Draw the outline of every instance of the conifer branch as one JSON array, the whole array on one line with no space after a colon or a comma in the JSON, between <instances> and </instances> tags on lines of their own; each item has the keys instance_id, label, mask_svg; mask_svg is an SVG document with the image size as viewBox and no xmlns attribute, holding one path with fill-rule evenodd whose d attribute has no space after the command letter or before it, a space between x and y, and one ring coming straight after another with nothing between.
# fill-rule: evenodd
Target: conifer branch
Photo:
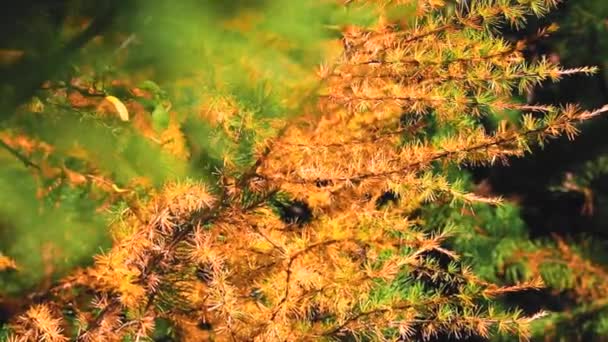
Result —
<instances>
[{"instance_id":1,"label":"conifer branch","mask_svg":"<svg viewBox=\"0 0 608 342\"><path fill-rule=\"evenodd\" d=\"M382 17L375 28L345 27L342 56L332 65L320 69L321 82L294 111L307 114L296 120L250 115L247 101L238 102L238 89L223 90L222 77L215 80L213 102L203 116L210 121L212 140L224 136L229 147L215 155L214 147L206 147L216 160L225 160L216 184L210 185L195 181L167 182L131 209L123 210L112 224L114 245L109 252L96 256L95 265L31 298L45 303L80 303L93 293L96 297L91 307L78 308L76 339L80 341L138 339L151 334L154 318L167 318L184 339L203 340L202 329L217 339L276 341L330 338L345 332L357 337L408 339L418 332L424 340L441 333L459 338L473 334L486 338L495 330L527 339L529 323L544 314L522 317L519 312L506 312L492 307L492 297L542 286L537 280L503 287L483 280L458 253L444 246L453 226L447 225L436 234L428 234L424 217L415 217L425 204L470 203L500 204L500 199L468 193L465 184L447 177L447 165L489 164L525 153L534 139L541 143L552 137L577 135L576 123L600 116L608 107L584 112L570 105L560 110L552 106L519 104L511 98L516 88L522 92L546 79L558 80L564 75L595 72L593 68L562 69L546 60L527 64L521 55L526 43L511 44L499 38L496 27L506 23L519 28L530 14L542 15L556 4L554 0L533 0L529 3L470 1L447 10L444 2L429 0L398 0L419 5L414 24L390 22ZM27 311L17 323L15 331L32 336L46 330L63 337L58 320L38 309L38 321ZM542 113L542 119L527 113L519 126L502 122L494 133L486 132L477 119L509 109ZM267 108L271 113L292 108L279 99ZM254 101L255 113L267 111L265 105ZM276 199L285 210L277 216ZM554 260L541 252L535 259ZM442 136L433 130L453 132ZM310 98L319 106L312 111ZM182 134L178 127L170 136ZM219 188L217 196L208 187ZM103 184L101 179L83 177ZM110 178L105 186L115 185Z\"/></svg>"},{"instance_id":2,"label":"conifer branch","mask_svg":"<svg viewBox=\"0 0 608 342\"><path fill-rule=\"evenodd\" d=\"M364 180L370 178L384 178L393 175L401 174L418 170L435 161L444 160L448 160L459 155L466 155L477 151L484 150L496 146L498 147L519 141L523 139L529 140L533 137L544 138L548 136L555 136L563 132L570 134L572 123L588 120L608 111L608 105L593 111L577 113L577 114L572 113L562 116L560 121L556 121L541 127L525 130L521 132L505 132L480 143L467 146L461 149L451 150L438 150L426 156L421 160L406 164L396 169L373 173L362 173L347 177L342 177L324 178L323 180L335 182L355 182ZM313 179L302 178L292 179L281 176L271 176L267 179L277 180L301 184L318 182L317 178ZM506 152L497 152L494 156L499 156Z\"/></svg>"},{"instance_id":3,"label":"conifer branch","mask_svg":"<svg viewBox=\"0 0 608 342\"><path fill-rule=\"evenodd\" d=\"M24 164L26 167L33 168L37 170L41 169L39 165L31 161L31 160L9 145L1 139L0 140L0 146L11 154Z\"/></svg>"}]
</instances>

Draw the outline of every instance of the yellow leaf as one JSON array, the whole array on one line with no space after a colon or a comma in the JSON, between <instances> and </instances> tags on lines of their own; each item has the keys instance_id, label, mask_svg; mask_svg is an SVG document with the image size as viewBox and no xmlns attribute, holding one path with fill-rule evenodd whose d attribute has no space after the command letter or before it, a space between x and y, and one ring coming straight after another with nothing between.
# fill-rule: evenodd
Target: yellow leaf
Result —
<instances>
[{"instance_id":1,"label":"yellow leaf","mask_svg":"<svg viewBox=\"0 0 608 342\"><path fill-rule=\"evenodd\" d=\"M106 96L105 99L114 105L115 109L117 110L120 117L122 121L129 121L129 114L127 109L125 105L117 98L113 96Z\"/></svg>"},{"instance_id":2,"label":"yellow leaf","mask_svg":"<svg viewBox=\"0 0 608 342\"><path fill-rule=\"evenodd\" d=\"M17 267L16 263L12 259L0 254L0 271L2 271L12 269L17 269Z\"/></svg>"}]
</instances>

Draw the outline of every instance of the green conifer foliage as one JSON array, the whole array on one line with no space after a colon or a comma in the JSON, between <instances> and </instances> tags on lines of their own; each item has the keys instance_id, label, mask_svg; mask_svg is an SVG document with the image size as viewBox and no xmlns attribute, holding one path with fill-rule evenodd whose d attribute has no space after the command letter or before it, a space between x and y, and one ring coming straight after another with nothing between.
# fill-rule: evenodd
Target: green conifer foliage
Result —
<instances>
[{"instance_id":1,"label":"green conifer foliage","mask_svg":"<svg viewBox=\"0 0 608 342\"><path fill-rule=\"evenodd\" d=\"M581 125L582 137L573 143L562 139L549 145L545 150L536 150L533 156L524 161L517 161L508 167L492 171L490 178L473 188L476 192L504 194L518 202L521 209L511 213L526 219L527 225L510 225L519 228L510 235L497 235L496 246L512 246L507 249L479 245L479 253L486 258L471 257L487 271L508 284L514 281L541 276L546 286L542 291L509 297L508 305L521 305L528 310L545 309L553 313L535 323L534 339L567 341L578 340L602 340L606 334L604 324L606 312L604 283L606 268L605 239L606 206L605 183L605 121L599 120ZM554 22L561 28L547 39L537 40L527 48L530 60L540 59L544 55L565 65L598 65L602 71L591 78L574 78L567 81L536 88L524 95L525 101L549 103L576 100L588 108L606 102L605 71L606 51L604 34L606 30L605 19L608 7L603 1L585 0L562 2L559 11L542 20L531 20L526 32L517 32L518 37L534 34L534 28ZM513 222L503 216L487 215L487 222L497 221ZM468 248L473 244L462 239L452 247L460 252L459 244L463 242L463 248ZM473 234L479 228L465 228ZM504 256L499 258L488 257L499 253ZM474 211L479 218L480 208ZM482 226L477 218L476 227ZM527 229L530 234L522 234Z\"/></svg>"}]
</instances>

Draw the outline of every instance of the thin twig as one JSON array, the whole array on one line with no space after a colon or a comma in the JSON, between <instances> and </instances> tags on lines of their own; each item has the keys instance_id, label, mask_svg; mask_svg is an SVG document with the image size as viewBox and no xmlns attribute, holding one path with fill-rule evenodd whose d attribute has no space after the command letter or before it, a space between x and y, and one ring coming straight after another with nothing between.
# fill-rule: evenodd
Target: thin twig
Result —
<instances>
[{"instance_id":1,"label":"thin twig","mask_svg":"<svg viewBox=\"0 0 608 342\"><path fill-rule=\"evenodd\" d=\"M42 168L37 164L33 162L28 158L24 155L20 153L20 152L9 145L1 139L0 140L0 146L22 162L26 167L30 167L39 170Z\"/></svg>"}]
</instances>

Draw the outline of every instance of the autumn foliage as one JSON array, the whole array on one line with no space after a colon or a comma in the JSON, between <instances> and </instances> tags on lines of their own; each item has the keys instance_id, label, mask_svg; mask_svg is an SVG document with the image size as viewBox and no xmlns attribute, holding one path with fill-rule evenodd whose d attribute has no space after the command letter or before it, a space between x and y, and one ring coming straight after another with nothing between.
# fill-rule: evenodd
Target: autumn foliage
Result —
<instances>
[{"instance_id":1,"label":"autumn foliage","mask_svg":"<svg viewBox=\"0 0 608 342\"><path fill-rule=\"evenodd\" d=\"M152 337L161 321L171 326L173 337L184 341L289 341L334 340L346 337L386 341L500 336L530 337L529 324L547 314L541 311L528 315L499 305L502 295L544 287L540 277L516 284L497 284L482 278L444 243L458 233L453 225L431 226L419 213L429 205L463 207L463 215L473 204L500 206L503 200L470 192L452 172L460 166L504 163L557 136L575 137L578 123L595 118L608 108L585 112L576 105L553 106L522 103L518 96L545 81L557 81L574 73L594 74L593 67L566 69L546 59L528 63L523 54L529 41L510 42L500 36L501 27L521 28L529 16L543 16L557 5L557 0L486 0L480 1L404 0L400 1L348 1L340 11L365 6L377 18L371 26L339 25L340 38L317 43L326 60L317 70L289 65L290 70L307 75L284 84L285 90L262 85L245 101L219 78L213 85L198 91L199 101L188 109L150 82L147 88L135 81L117 81L102 91L84 81L45 83L43 101L20 106L18 117L41 116L54 103L84 119L102 123L107 128L118 127L119 144L128 145L139 156L166 161L180 177L165 177L162 172L140 177L136 171L117 176L120 171L91 138L77 146L52 144L33 131L7 130L0 135L2 146L40 181L39 198L44 198L61 186L87 188L87 193L100 202L99 211L111 208L111 248L96 255L94 265L79 269L26 297L10 321L9 341L137 341ZM251 81L263 77L253 59L240 59ZM246 19L223 23L222 30L247 33ZM206 178L185 171L194 162L211 171ZM519 257L538 263L549 254L520 252ZM19 267L12 260L0 255L0 270ZM585 283L581 295L590 297L603 290ZM561 241L563 261L579 264ZM556 29L550 25L528 39L541 39ZM269 94L278 95L283 109L270 108ZM61 117L60 124L79 128L73 117ZM78 168L67 165L62 157L82 161ZM498 118L493 128L483 122L489 117ZM267 44L269 37L261 34L253 37ZM518 120L509 119L508 113L521 113ZM65 134L83 134L75 128ZM113 97L119 88L125 96ZM589 263L580 273L594 268ZM407 9L407 16L394 15Z\"/></svg>"}]
</instances>

